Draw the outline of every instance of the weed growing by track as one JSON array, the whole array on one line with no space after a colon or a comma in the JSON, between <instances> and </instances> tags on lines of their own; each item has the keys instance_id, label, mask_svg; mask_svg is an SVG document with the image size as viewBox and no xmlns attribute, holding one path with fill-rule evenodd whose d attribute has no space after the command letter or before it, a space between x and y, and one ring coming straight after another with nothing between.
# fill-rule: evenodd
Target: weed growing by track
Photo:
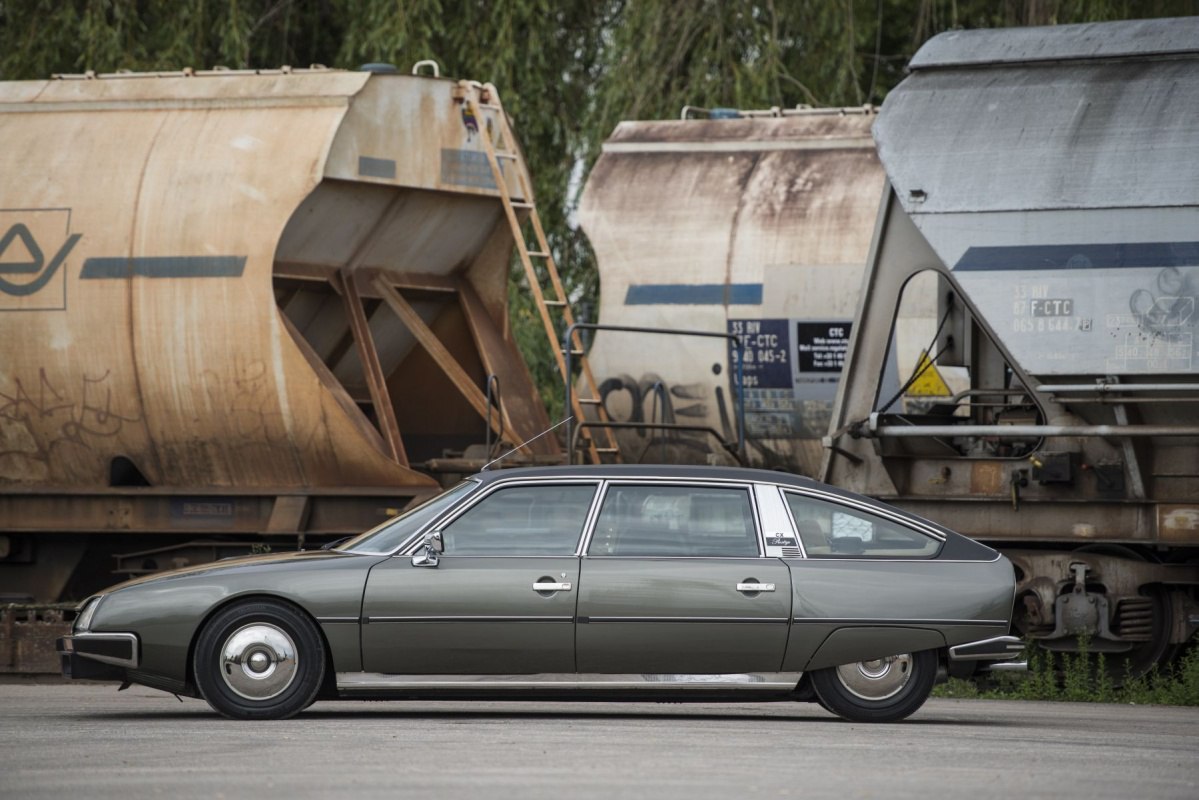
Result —
<instances>
[{"instance_id":1,"label":"weed growing by track","mask_svg":"<svg viewBox=\"0 0 1199 800\"><path fill-rule=\"evenodd\" d=\"M935 688L933 693L935 697L1117 703L1121 704L1199 706L1199 645L1193 645L1171 665L1125 681L1117 687L1107 669L1107 659L1103 653L1091 658L1084 643L1078 653L1067 653L1055 660L1052 653L1039 648L1034 648L1029 656L1029 671L1025 673L998 673L984 685L971 680L953 679Z\"/></svg>"}]
</instances>

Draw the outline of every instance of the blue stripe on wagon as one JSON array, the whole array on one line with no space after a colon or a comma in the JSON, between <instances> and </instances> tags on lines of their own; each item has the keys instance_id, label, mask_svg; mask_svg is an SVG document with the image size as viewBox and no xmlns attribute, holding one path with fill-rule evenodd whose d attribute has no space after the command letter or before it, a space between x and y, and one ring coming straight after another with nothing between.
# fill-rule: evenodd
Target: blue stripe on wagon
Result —
<instances>
[{"instance_id":1,"label":"blue stripe on wagon","mask_svg":"<svg viewBox=\"0 0 1199 800\"><path fill-rule=\"evenodd\" d=\"M243 273L247 258L243 256L197 256L191 257L88 258L84 263L80 275L80 279L118 279L136 276L154 278L240 277Z\"/></svg>"},{"instance_id":2,"label":"blue stripe on wagon","mask_svg":"<svg viewBox=\"0 0 1199 800\"><path fill-rule=\"evenodd\" d=\"M761 305L763 295L763 286L759 283L735 283L733 284L634 284L629 286L625 298L625 305Z\"/></svg>"},{"instance_id":3,"label":"blue stripe on wagon","mask_svg":"<svg viewBox=\"0 0 1199 800\"><path fill-rule=\"evenodd\" d=\"M969 248L954 267L954 271L1012 271L1180 267L1199 265L1199 242L1151 242L1145 243L1038 245Z\"/></svg>"}]
</instances>

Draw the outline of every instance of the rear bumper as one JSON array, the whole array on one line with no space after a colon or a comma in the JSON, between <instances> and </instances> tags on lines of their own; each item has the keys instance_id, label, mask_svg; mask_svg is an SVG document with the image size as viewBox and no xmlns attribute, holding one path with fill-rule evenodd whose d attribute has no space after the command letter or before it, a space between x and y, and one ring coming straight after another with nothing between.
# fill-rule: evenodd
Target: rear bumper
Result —
<instances>
[{"instance_id":1,"label":"rear bumper","mask_svg":"<svg viewBox=\"0 0 1199 800\"><path fill-rule=\"evenodd\" d=\"M1024 652L1025 643L1015 636L1001 636L978 641L956 645L949 648L949 658L951 662L976 662L979 667L996 671L1017 671L1027 669L1027 662L1015 660Z\"/></svg>"},{"instance_id":2,"label":"rear bumper","mask_svg":"<svg viewBox=\"0 0 1199 800\"><path fill-rule=\"evenodd\" d=\"M137 636L131 633L79 633L57 639L56 649L60 657L63 676L76 679L111 680L124 680L126 669L136 669L139 664L139 642Z\"/></svg>"}]
</instances>

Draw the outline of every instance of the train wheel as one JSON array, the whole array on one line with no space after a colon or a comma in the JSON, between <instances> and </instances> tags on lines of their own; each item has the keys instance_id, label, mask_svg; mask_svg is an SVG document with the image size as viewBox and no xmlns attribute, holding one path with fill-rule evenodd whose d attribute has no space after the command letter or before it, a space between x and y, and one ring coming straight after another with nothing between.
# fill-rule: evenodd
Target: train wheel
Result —
<instances>
[{"instance_id":1,"label":"train wheel","mask_svg":"<svg viewBox=\"0 0 1199 800\"><path fill-rule=\"evenodd\" d=\"M1137 643L1127 652L1104 654L1103 660L1106 671L1113 685L1119 687L1127 680L1143 676L1155 669L1166 666L1179 651L1179 645L1171 644L1170 639L1173 626L1173 606L1168 590L1154 588L1145 593L1146 611L1151 612L1152 624L1150 638L1146 641ZM1098 654L1091 653L1092 660L1098 661Z\"/></svg>"},{"instance_id":2,"label":"train wheel","mask_svg":"<svg viewBox=\"0 0 1199 800\"><path fill-rule=\"evenodd\" d=\"M1165 666L1179 650L1179 646L1170 643L1174 620L1174 607L1168 590L1160 587L1149 587L1144 593L1144 608L1142 613L1151 619L1151 627L1149 637L1146 641L1135 643L1130 651L1105 654L1104 661L1108 676L1117 687L1127 680L1145 675L1155 668ZM1143 552L1123 545L1107 543L1081 546L1074 551L1081 554L1090 553L1120 557L1135 561L1145 562L1155 560ZM1092 660L1097 661L1097 654L1092 653Z\"/></svg>"}]
</instances>

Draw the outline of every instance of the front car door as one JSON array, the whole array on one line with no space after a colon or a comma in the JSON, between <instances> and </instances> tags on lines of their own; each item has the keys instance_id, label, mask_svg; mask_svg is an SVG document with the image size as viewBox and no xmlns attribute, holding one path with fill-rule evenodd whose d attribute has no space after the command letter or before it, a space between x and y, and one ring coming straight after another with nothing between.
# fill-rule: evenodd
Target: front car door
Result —
<instances>
[{"instance_id":1,"label":"front car door","mask_svg":"<svg viewBox=\"0 0 1199 800\"><path fill-rule=\"evenodd\" d=\"M432 675L482 675L574 672L574 622L579 572L578 544L597 491L597 482L499 483L440 528L445 549L434 566L415 566L409 555L391 558L371 569L364 595L362 641L364 671L370 673Z\"/></svg>"},{"instance_id":2,"label":"front car door","mask_svg":"<svg viewBox=\"0 0 1199 800\"><path fill-rule=\"evenodd\" d=\"M607 486L581 568L576 644L578 672L671 675L729 675L780 671L786 644L791 603L790 573L781 559L764 557L756 519L752 488L748 483L612 481Z\"/></svg>"}]
</instances>

